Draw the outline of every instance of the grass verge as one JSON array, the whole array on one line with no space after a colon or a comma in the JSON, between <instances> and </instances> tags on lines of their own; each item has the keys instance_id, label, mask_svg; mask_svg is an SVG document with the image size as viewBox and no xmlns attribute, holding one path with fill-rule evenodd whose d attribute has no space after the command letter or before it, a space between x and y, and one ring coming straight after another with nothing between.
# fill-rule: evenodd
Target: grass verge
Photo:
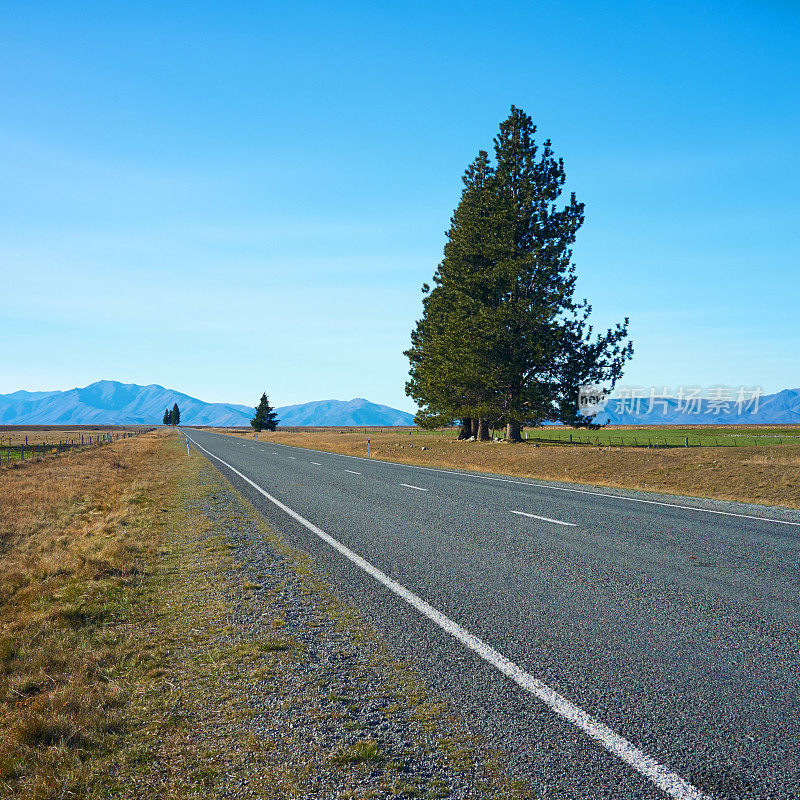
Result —
<instances>
[{"instance_id":1,"label":"grass verge","mask_svg":"<svg viewBox=\"0 0 800 800\"><path fill-rule=\"evenodd\" d=\"M125 672L147 658L147 647L135 627L146 606L142 586L154 562L162 529L160 501L168 493L178 470L177 457L162 449L160 440L152 434L53 459L14 465L0 473L0 662L0 795L11 798L81 797L98 778L98 756L117 748L125 728L124 710L130 696Z\"/></svg>"},{"instance_id":2,"label":"grass verge","mask_svg":"<svg viewBox=\"0 0 800 800\"><path fill-rule=\"evenodd\" d=\"M157 582L162 611L153 617L148 637L164 643L163 665L150 682L142 681L130 707L132 718L139 720L128 744L109 765L109 774L120 777L107 785L114 797L194 797L244 795L265 798L319 797L342 798L398 797L531 798L531 792L523 783L510 780L498 754L483 748L444 700L428 692L411 665L397 660L373 629L356 610L339 601L329 585L314 574L309 557L288 545L204 458L195 455L187 460L194 475L185 485L181 519L167 538L168 547Z\"/></svg>"}]
</instances>

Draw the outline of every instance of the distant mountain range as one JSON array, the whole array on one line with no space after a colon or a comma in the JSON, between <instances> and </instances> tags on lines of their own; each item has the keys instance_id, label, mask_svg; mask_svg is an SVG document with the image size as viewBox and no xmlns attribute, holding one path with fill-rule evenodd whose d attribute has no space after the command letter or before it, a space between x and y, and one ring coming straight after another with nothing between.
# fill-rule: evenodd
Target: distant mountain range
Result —
<instances>
[{"instance_id":1,"label":"distant mountain range","mask_svg":"<svg viewBox=\"0 0 800 800\"><path fill-rule=\"evenodd\" d=\"M278 408L276 410L281 427L304 426L404 426L414 425L414 415L383 405L375 404L362 398L357 398L349 401L330 400L318 401Z\"/></svg>"},{"instance_id":2,"label":"distant mountain range","mask_svg":"<svg viewBox=\"0 0 800 800\"><path fill-rule=\"evenodd\" d=\"M110 424L133 425L161 424L164 410L178 403L181 413L182 424L204 426L248 426L254 412L250 406L222 403L208 403L180 392L153 384L146 386L104 380L86 386L65 391L35 392L20 391L0 396L0 424L13 425L40 424ZM641 425L754 424L800 424L800 389L787 389L771 395L763 395L755 402L748 396L745 403L737 404L735 396L727 401L715 401L707 397L694 400L672 398L656 399L652 407L649 396L637 397L622 395L610 399L595 418L600 424ZM413 414L357 398L349 401L327 400L276 408L281 427L308 426L413 426Z\"/></svg>"},{"instance_id":3,"label":"distant mountain range","mask_svg":"<svg viewBox=\"0 0 800 800\"><path fill-rule=\"evenodd\" d=\"M136 425L161 424L165 409L177 403L180 409L182 424L204 426L247 426L254 413L253 408L239 404L208 403L180 392L153 384L145 386L102 380L85 387L64 391L34 392L20 391L0 396L0 424L10 425L41 424L107 424ZM412 425L414 415L358 398L349 401L327 400L276 408L281 426L383 426Z\"/></svg>"},{"instance_id":4,"label":"distant mountain range","mask_svg":"<svg viewBox=\"0 0 800 800\"><path fill-rule=\"evenodd\" d=\"M595 415L595 421L601 424L624 425L711 425L800 424L800 389L786 389L777 393L756 397L748 393L739 400L736 392L732 392L730 397L666 398L654 398L652 404L648 394L634 396L632 392L610 398L602 411Z\"/></svg>"}]
</instances>

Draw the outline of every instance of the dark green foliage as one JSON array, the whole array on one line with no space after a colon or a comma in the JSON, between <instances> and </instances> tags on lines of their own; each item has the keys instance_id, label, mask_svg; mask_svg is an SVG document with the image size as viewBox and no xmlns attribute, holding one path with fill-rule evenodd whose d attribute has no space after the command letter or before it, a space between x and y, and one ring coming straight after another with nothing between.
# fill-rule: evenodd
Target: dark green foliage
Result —
<instances>
[{"instance_id":1,"label":"dark green foliage","mask_svg":"<svg viewBox=\"0 0 800 800\"><path fill-rule=\"evenodd\" d=\"M275 431L279 421L274 410L269 404L267 394L263 393L259 403L255 410L255 416L250 422L251 426L258 432L264 430Z\"/></svg>"},{"instance_id":2,"label":"dark green foliage","mask_svg":"<svg viewBox=\"0 0 800 800\"><path fill-rule=\"evenodd\" d=\"M180 411L177 403L175 403L170 413L170 423L175 426L180 425Z\"/></svg>"},{"instance_id":3,"label":"dark green foliage","mask_svg":"<svg viewBox=\"0 0 800 800\"><path fill-rule=\"evenodd\" d=\"M171 423L171 417L169 409L165 409L163 420L163 424L166 425L170 425Z\"/></svg>"},{"instance_id":4,"label":"dark green foliage","mask_svg":"<svg viewBox=\"0 0 800 800\"><path fill-rule=\"evenodd\" d=\"M465 417L479 416L486 399L485 376L489 354L483 347L477 346L483 322L482 307L485 291L478 278L489 265L488 243L490 236L491 194L487 189L492 173L487 153L482 151L464 174L462 198L452 217L443 259L434 277L435 288L424 285L423 316L412 333L412 346L406 353L411 363L411 378L406 387L406 392L420 402L423 407L417 416L418 425L431 425Z\"/></svg>"},{"instance_id":5,"label":"dark green foliage","mask_svg":"<svg viewBox=\"0 0 800 800\"><path fill-rule=\"evenodd\" d=\"M438 413L429 408L422 408L415 416L414 421L417 426L423 429L432 430L449 426L453 420L452 416L446 413Z\"/></svg>"},{"instance_id":6,"label":"dark green foliage","mask_svg":"<svg viewBox=\"0 0 800 800\"><path fill-rule=\"evenodd\" d=\"M494 165L483 150L465 172L461 201L453 214L442 261L433 278L434 288L424 285L423 315L412 335L408 356L411 368L406 392L422 406L416 420L422 425L462 419L462 433L488 438L488 421L506 424L509 438L519 438L519 426L554 421L587 426L591 421L577 415L577 390L584 383L604 383L611 389L633 351L627 337L627 320L595 338L588 323L590 305L574 301L575 273L571 249L584 218L584 206L572 195L563 207L557 206L566 180L563 161L554 156L549 139L540 146L534 141L535 126L525 113L513 106L494 141Z\"/></svg>"}]
</instances>

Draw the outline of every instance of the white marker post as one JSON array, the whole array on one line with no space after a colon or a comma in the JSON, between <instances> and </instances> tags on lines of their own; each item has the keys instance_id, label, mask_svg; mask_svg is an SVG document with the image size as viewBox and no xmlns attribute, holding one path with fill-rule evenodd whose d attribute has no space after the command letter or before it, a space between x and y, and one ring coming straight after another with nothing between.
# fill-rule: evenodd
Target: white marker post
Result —
<instances>
[{"instance_id":1,"label":"white marker post","mask_svg":"<svg viewBox=\"0 0 800 800\"><path fill-rule=\"evenodd\" d=\"M371 458L371 437L368 437L368 458Z\"/></svg>"}]
</instances>

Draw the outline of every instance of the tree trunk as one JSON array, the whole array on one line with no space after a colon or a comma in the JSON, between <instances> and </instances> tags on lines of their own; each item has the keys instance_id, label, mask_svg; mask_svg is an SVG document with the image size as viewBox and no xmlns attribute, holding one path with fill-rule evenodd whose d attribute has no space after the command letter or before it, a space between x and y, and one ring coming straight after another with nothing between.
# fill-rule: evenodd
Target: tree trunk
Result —
<instances>
[{"instance_id":1,"label":"tree trunk","mask_svg":"<svg viewBox=\"0 0 800 800\"><path fill-rule=\"evenodd\" d=\"M480 441L490 441L491 439L489 432L488 420L481 418L478 421L478 432L477 439Z\"/></svg>"},{"instance_id":2,"label":"tree trunk","mask_svg":"<svg viewBox=\"0 0 800 800\"><path fill-rule=\"evenodd\" d=\"M506 439L510 442L522 442L520 422L508 422L506 428Z\"/></svg>"},{"instance_id":3,"label":"tree trunk","mask_svg":"<svg viewBox=\"0 0 800 800\"><path fill-rule=\"evenodd\" d=\"M479 420L476 418L471 418L471 437L478 439Z\"/></svg>"},{"instance_id":4,"label":"tree trunk","mask_svg":"<svg viewBox=\"0 0 800 800\"><path fill-rule=\"evenodd\" d=\"M465 440L469 438L471 434L471 419L463 419L462 422L458 437L458 440Z\"/></svg>"}]
</instances>

